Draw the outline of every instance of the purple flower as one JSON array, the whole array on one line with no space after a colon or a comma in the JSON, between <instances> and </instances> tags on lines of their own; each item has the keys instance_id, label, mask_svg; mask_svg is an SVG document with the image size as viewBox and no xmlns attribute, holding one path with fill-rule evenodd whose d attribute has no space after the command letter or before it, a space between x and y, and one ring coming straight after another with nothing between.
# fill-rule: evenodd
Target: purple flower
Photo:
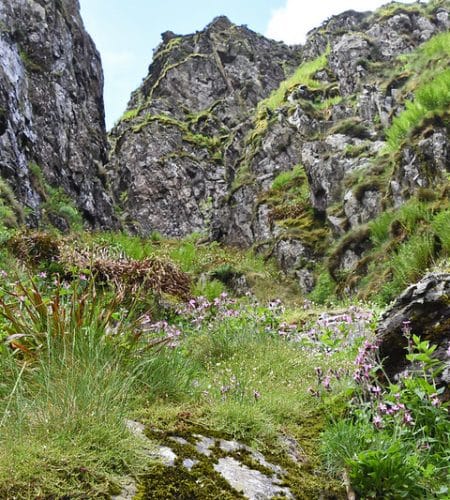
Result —
<instances>
[{"instance_id":1,"label":"purple flower","mask_svg":"<svg viewBox=\"0 0 450 500\"><path fill-rule=\"evenodd\" d=\"M414 421L410 413L409 412L405 412L403 416L403 423L406 423L404 424L412 426L414 425Z\"/></svg>"},{"instance_id":2,"label":"purple flower","mask_svg":"<svg viewBox=\"0 0 450 500\"><path fill-rule=\"evenodd\" d=\"M256 400L260 399L261 395L259 391L255 390L254 389L253 393L255 400Z\"/></svg>"},{"instance_id":3,"label":"purple flower","mask_svg":"<svg viewBox=\"0 0 450 500\"><path fill-rule=\"evenodd\" d=\"M325 389L325 390L329 391L331 390L331 386L330 384L331 380L329 376L327 375L324 379L322 384Z\"/></svg>"},{"instance_id":4,"label":"purple flower","mask_svg":"<svg viewBox=\"0 0 450 500\"><path fill-rule=\"evenodd\" d=\"M47 277L47 273L43 271L39 273L38 276L43 279L45 279Z\"/></svg>"},{"instance_id":5,"label":"purple flower","mask_svg":"<svg viewBox=\"0 0 450 500\"><path fill-rule=\"evenodd\" d=\"M439 398L437 393L435 393L430 396L430 399L432 406L437 407L441 404L441 402Z\"/></svg>"},{"instance_id":6,"label":"purple flower","mask_svg":"<svg viewBox=\"0 0 450 500\"><path fill-rule=\"evenodd\" d=\"M373 419L373 425L378 429L382 427L382 425L383 421L381 416L377 414L376 414Z\"/></svg>"}]
</instances>

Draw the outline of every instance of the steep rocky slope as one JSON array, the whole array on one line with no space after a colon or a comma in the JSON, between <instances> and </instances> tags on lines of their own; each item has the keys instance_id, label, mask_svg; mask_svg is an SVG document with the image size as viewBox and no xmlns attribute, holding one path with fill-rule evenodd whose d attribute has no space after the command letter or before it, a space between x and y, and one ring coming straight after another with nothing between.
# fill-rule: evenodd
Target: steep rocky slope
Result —
<instances>
[{"instance_id":1,"label":"steep rocky slope","mask_svg":"<svg viewBox=\"0 0 450 500\"><path fill-rule=\"evenodd\" d=\"M275 256L285 271L295 276L303 290L324 287L328 295L336 286L341 293L361 288L366 296L371 293L367 277L372 271L378 282L395 280L395 272L386 261L396 256L403 242L423 235L408 233L402 220L396 222L396 210L413 197L418 204L427 202L430 213L447 208L447 176L449 169L448 63L450 52L449 32L449 2L440 0L422 4L389 4L375 13L347 12L332 18L309 35L306 46L290 48L263 38L220 17L201 32L181 38L166 32L143 84L133 95L126 113L111 133L112 153L110 168L116 201L128 226L144 234L155 230L170 236L181 236L199 230L214 239L241 246L251 246ZM368 223L387 210L390 218L386 234L378 242ZM385 291L386 300L396 290ZM441 242L427 256L435 255Z\"/></svg>"},{"instance_id":2,"label":"steep rocky slope","mask_svg":"<svg viewBox=\"0 0 450 500\"><path fill-rule=\"evenodd\" d=\"M0 2L0 154L1 194L3 211L11 218L25 219L32 224L44 219L63 228L77 216L69 200L73 200L86 220L95 226L114 225L112 207L101 176L106 157L106 139L103 104L103 77L100 58L91 39L84 30L77 0L15 0ZM11 204L16 213L11 213Z\"/></svg>"},{"instance_id":3,"label":"steep rocky slope","mask_svg":"<svg viewBox=\"0 0 450 500\"><path fill-rule=\"evenodd\" d=\"M169 33L163 34L163 42L157 49L147 77L142 85L133 95L124 116L111 133L112 146L111 175L114 191L129 224L143 234L156 230L170 236L183 236L194 231L203 231L208 227L228 192L230 172L242 148L241 141L248 128L247 122L258 102L276 88L285 77L300 61L298 52L282 44L270 41L244 27L235 26L226 17L218 17L204 31L182 37Z\"/></svg>"}]
</instances>

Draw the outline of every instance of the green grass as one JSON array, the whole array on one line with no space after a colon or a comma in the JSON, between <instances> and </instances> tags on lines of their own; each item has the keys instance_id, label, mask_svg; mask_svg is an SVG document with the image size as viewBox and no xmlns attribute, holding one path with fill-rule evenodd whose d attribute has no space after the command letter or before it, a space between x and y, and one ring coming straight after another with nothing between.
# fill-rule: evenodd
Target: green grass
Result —
<instances>
[{"instance_id":1,"label":"green grass","mask_svg":"<svg viewBox=\"0 0 450 500\"><path fill-rule=\"evenodd\" d=\"M395 152L399 150L404 141L408 139L415 130L422 124L425 119L431 119L437 115L447 113L450 102L450 71L448 69L434 75L433 80L420 85L415 92L414 100L405 102L405 110L393 119L391 126L386 131L386 135L388 147L391 152Z\"/></svg>"},{"instance_id":2,"label":"green grass","mask_svg":"<svg viewBox=\"0 0 450 500\"><path fill-rule=\"evenodd\" d=\"M284 188L290 184L297 182L299 185L307 180L305 174L304 169L301 165L297 165L291 171L282 172L273 180L271 188L273 190L279 190Z\"/></svg>"},{"instance_id":3,"label":"green grass","mask_svg":"<svg viewBox=\"0 0 450 500\"><path fill-rule=\"evenodd\" d=\"M450 210L447 209L437 214L433 219L431 225L435 233L439 239L442 245L442 247L447 256L450 255Z\"/></svg>"},{"instance_id":4,"label":"green grass","mask_svg":"<svg viewBox=\"0 0 450 500\"><path fill-rule=\"evenodd\" d=\"M312 89L317 89L321 88L321 83L314 79L314 74L325 68L328 63L328 56L331 50L329 46L325 53L310 61L305 62L298 67L296 71L279 85L278 89L274 90L267 99L260 101L257 108L257 116L260 116L268 110L273 111L282 105L285 101L287 93L291 91L299 85L305 85Z\"/></svg>"},{"instance_id":5,"label":"green grass","mask_svg":"<svg viewBox=\"0 0 450 500\"><path fill-rule=\"evenodd\" d=\"M103 333L87 326L75 336L59 339L47 337L46 351L35 361L17 363L12 354L3 348L0 357L3 377L0 404L0 497L5 498L69 497L73 498L106 496L121 475L141 471L139 445L125 428L124 419L130 416L133 408L132 379L122 365L123 361Z\"/></svg>"},{"instance_id":6,"label":"green grass","mask_svg":"<svg viewBox=\"0 0 450 500\"><path fill-rule=\"evenodd\" d=\"M343 324L335 331L312 320L320 313L314 306L293 301L287 310L274 303L268 307L264 301L275 298L287 288L274 267L252 254L204 242L200 235L193 235L180 241L138 237L112 232L76 235L79 248L112 256L139 259L156 256L170 258L196 279L195 294L206 296L210 303L197 299L197 307L164 301L163 309L145 309L150 299L143 290L135 299L121 295L119 290L80 280L54 285L52 278L27 276L5 278L0 295L0 371L0 497L33 498L106 498L117 490L118 478L131 474L139 477L148 461L142 457L141 445L124 427L124 419L136 417L165 432L200 432L217 436L237 438L278 457L286 457L277 437L283 433L299 440L306 463L285 466L298 475L298 492L308 491L314 481L331 481L319 463L319 433L325 429L327 418L340 417L345 402L349 399L349 379L357 347L369 332L369 326L360 330L358 338L349 337ZM391 241L393 221L402 227L404 241L390 250L394 275L392 286L398 286L418 276L432 260L436 234L445 248L448 214L445 208L436 214L436 206L411 200L403 207L374 222L369 235L382 247ZM329 473L338 473L343 462L348 463L357 448L361 452L361 429L331 429L329 448L324 453ZM216 280L232 273L243 273L261 296L262 302L245 297L236 301L223 297L224 283ZM301 193L303 170L299 166L275 179L271 194ZM319 276L316 296L325 303L335 284L325 270ZM316 367L341 373L328 390L317 380ZM286 340L286 330L299 335L299 342ZM165 329L178 332L166 342ZM314 340L305 333L312 328L318 333ZM299 321L292 331L283 322ZM398 460L397 451L389 450L389 459ZM341 451L343 436L351 440ZM5 268L10 257L0 254ZM360 456L361 463L369 463L371 457ZM157 319L168 320L168 325L156 323Z\"/></svg>"}]
</instances>

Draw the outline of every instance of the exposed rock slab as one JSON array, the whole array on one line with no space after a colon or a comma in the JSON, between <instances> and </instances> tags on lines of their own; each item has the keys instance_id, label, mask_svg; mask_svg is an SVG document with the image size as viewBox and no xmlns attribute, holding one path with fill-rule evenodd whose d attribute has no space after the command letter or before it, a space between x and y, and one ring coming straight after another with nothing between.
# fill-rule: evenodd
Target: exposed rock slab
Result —
<instances>
[{"instance_id":1,"label":"exposed rock slab","mask_svg":"<svg viewBox=\"0 0 450 500\"><path fill-rule=\"evenodd\" d=\"M235 459L231 457L219 458L218 463L214 466L215 470L221 474L230 484L234 488L238 491L243 493L245 497L251 500L261 500L271 498L275 496L281 495L287 498L293 498L288 488L277 485L275 480L267 476L256 470L252 470Z\"/></svg>"},{"instance_id":2,"label":"exposed rock slab","mask_svg":"<svg viewBox=\"0 0 450 500\"><path fill-rule=\"evenodd\" d=\"M406 327L413 334L438 346L436 356L444 362L450 363L450 273L430 273L417 283L407 288L394 302L381 318L377 330L378 338L380 342L379 353L388 375L394 376L403 370L407 363L405 356L406 352L407 340L403 333ZM448 384L449 380L443 380Z\"/></svg>"}]
</instances>

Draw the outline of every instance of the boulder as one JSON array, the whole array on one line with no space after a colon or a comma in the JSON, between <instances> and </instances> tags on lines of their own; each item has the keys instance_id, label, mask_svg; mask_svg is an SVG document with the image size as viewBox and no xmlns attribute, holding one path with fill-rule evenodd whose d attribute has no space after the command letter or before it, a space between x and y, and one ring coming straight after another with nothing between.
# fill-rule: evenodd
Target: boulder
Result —
<instances>
[{"instance_id":1,"label":"boulder","mask_svg":"<svg viewBox=\"0 0 450 500\"><path fill-rule=\"evenodd\" d=\"M386 311L381 318L377 328L377 334L379 341L379 354L388 377L394 377L403 371L407 366L406 353L407 339L404 333L407 328L412 334L417 335L423 340L427 340L436 345L435 356L447 365L450 361L450 273L430 273L417 283L407 288L392 304ZM446 369L441 377L443 383L448 383L448 369Z\"/></svg>"}]
</instances>

